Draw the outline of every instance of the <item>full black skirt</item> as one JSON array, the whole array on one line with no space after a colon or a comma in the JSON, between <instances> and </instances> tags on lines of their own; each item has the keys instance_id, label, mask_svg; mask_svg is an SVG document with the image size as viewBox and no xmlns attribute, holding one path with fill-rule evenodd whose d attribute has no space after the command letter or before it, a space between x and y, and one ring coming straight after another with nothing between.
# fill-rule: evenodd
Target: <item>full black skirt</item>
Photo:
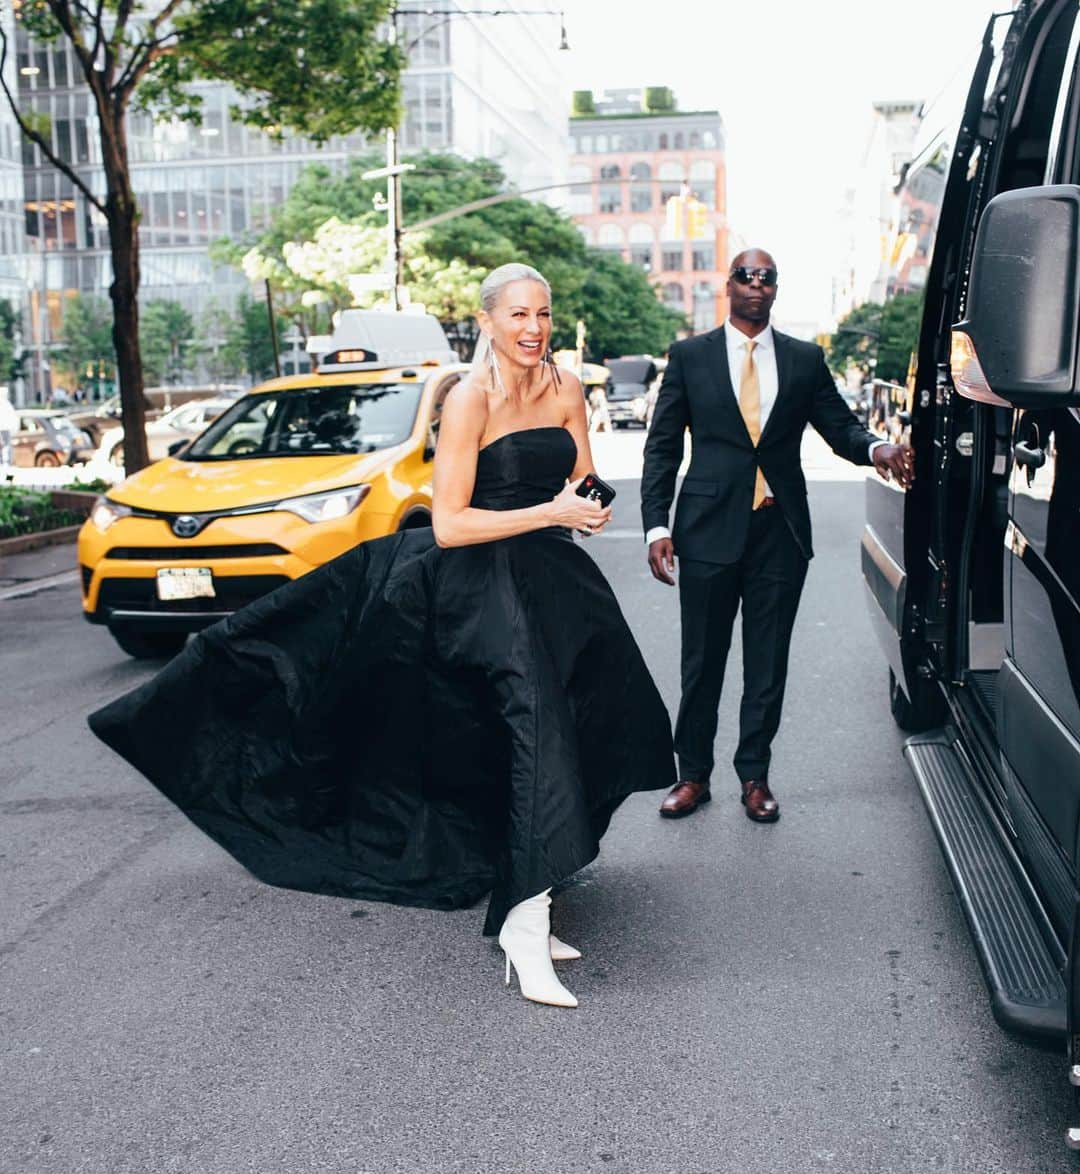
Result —
<instances>
[{"instance_id":1,"label":"full black skirt","mask_svg":"<svg viewBox=\"0 0 1080 1174\"><path fill-rule=\"evenodd\" d=\"M429 530L416 530L364 544L198 635L156 678L90 716L90 726L253 874L267 883L314 892L443 909L469 906L491 889L485 933L496 933L510 906L561 881L592 860L615 809L628 794L675 783L669 718L610 588L589 555L563 531L549 530L478 546L440 549Z\"/></svg>"}]
</instances>

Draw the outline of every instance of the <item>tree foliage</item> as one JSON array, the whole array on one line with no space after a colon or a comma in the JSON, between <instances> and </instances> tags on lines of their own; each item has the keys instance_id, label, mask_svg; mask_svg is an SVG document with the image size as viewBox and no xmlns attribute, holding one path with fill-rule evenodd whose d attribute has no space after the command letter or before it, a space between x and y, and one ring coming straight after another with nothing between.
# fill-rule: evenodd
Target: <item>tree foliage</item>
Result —
<instances>
[{"instance_id":1,"label":"tree foliage","mask_svg":"<svg viewBox=\"0 0 1080 1174\"><path fill-rule=\"evenodd\" d=\"M685 319L661 304L643 272L612 254L588 249L570 218L549 206L511 195L507 199L403 236L405 279L413 301L422 303L449 326L470 318L479 307L479 285L487 271L508 262L525 262L538 268L553 286L554 347L573 346L577 319L586 321L589 351L593 356L665 351ZM324 167L310 168L290 192L266 231L255 240L222 242L216 254L243 268L252 281L267 279L284 294L283 311L301 319L307 332L326 328L324 314L349 305L370 305L384 295L354 292L348 275L378 272L385 268L385 214L373 206L382 183L362 180L361 174L378 162L373 156L356 159L345 173L334 174ZM412 158L416 169L406 175L401 192L405 227L472 203L506 195L503 171L491 160L464 160L452 155L426 154Z\"/></svg>"},{"instance_id":2,"label":"tree foliage","mask_svg":"<svg viewBox=\"0 0 1080 1174\"><path fill-rule=\"evenodd\" d=\"M51 358L54 367L68 374L75 386L88 381L101 369L111 370L115 361L112 342L112 318L108 303L100 298L87 295L76 295L67 301L59 339L60 345L53 350Z\"/></svg>"},{"instance_id":3,"label":"tree foliage","mask_svg":"<svg viewBox=\"0 0 1080 1174\"><path fill-rule=\"evenodd\" d=\"M15 355L15 337L18 318L17 312L12 303L4 299L0 299L0 384L7 383L16 378L21 362L17 361Z\"/></svg>"},{"instance_id":4,"label":"tree foliage","mask_svg":"<svg viewBox=\"0 0 1080 1174\"><path fill-rule=\"evenodd\" d=\"M66 40L89 94L91 120L99 136L103 185L94 185L53 148L51 129L11 87L6 60L12 48L4 23L0 22L0 87L23 134L64 174L87 204L98 210L108 224L112 267L113 344L121 392L126 467L133 472L147 463L138 298L140 279L137 199L132 187L126 122L129 109L140 106L165 119L200 120L202 99L195 83L208 79L228 82L240 96L232 116L278 137L287 127L317 141L358 129L374 133L398 122L400 115L399 74L405 60L402 51L377 35L395 0L295 0L274 4L263 0L42 0L21 0L12 6L20 26L38 41Z\"/></svg>"},{"instance_id":5,"label":"tree foliage","mask_svg":"<svg viewBox=\"0 0 1080 1174\"><path fill-rule=\"evenodd\" d=\"M851 368L861 369L867 377L872 371L877 377L901 384L906 378L911 355L917 344L924 295L917 290L898 294L885 303L865 303L853 309L838 325L829 342L828 359L833 371L842 376Z\"/></svg>"},{"instance_id":6,"label":"tree foliage","mask_svg":"<svg viewBox=\"0 0 1080 1174\"><path fill-rule=\"evenodd\" d=\"M140 338L144 371L148 380L155 384L175 383L181 381L188 354L193 342L194 318L181 304L174 301L158 300L146 304L140 317Z\"/></svg>"}]
</instances>

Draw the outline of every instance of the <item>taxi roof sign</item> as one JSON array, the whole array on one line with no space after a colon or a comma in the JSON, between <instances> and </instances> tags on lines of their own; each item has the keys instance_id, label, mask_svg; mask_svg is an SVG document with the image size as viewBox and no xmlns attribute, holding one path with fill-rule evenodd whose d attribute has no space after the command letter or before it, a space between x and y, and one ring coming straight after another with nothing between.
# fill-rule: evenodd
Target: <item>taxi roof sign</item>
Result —
<instances>
[{"instance_id":1,"label":"taxi roof sign","mask_svg":"<svg viewBox=\"0 0 1080 1174\"><path fill-rule=\"evenodd\" d=\"M319 364L320 373L393 367L427 363L450 364L459 361L457 353L451 348L441 325L433 315L374 310L349 309L341 312L333 334L328 338L324 361Z\"/></svg>"}]
</instances>

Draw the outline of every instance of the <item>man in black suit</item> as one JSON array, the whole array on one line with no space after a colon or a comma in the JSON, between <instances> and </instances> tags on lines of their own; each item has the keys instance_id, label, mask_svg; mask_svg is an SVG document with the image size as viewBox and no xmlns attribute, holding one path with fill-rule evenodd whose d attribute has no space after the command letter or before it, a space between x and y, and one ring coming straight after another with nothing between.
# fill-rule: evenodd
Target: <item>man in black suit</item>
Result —
<instances>
[{"instance_id":1,"label":"man in black suit","mask_svg":"<svg viewBox=\"0 0 1080 1174\"><path fill-rule=\"evenodd\" d=\"M671 585L678 554L682 642L682 695L675 733L680 778L659 809L666 818L687 815L708 800L720 696L735 616L742 605L744 678L739 740L734 759L747 816L758 822L776 821L780 808L767 783L771 742L779 726L791 635L812 547L806 485L800 462L800 445L806 424L813 424L837 454L858 465L874 465L882 477L894 476L905 489L912 482L912 449L883 442L863 427L838 393L820 347L774 331L768 323L777 290L777 264L764 250L750 249L735 257L727 285L731 317L723 327L673 345L645 448L641 498L650 569L658 580ZM687 428L692 436L692 458L678 497L673 533L666 529Z\"/></svg>"}]
</instances>

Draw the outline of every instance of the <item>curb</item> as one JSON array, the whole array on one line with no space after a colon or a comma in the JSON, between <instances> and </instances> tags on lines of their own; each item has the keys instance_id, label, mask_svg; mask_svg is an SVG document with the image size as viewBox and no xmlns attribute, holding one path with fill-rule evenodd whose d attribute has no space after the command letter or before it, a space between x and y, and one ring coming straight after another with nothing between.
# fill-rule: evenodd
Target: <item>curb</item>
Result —
<instances>
[{"instance_id":1,"label":"curb","mask_svg":"<svg viewBox=\"0 0 1080 1174\"><path fill-rule=\"evenodd\" d=\"M0 540L0 557L21 553L47 546L75 542L82 524L48 531L41 531Z\"/></svg>"}]
</instances>

